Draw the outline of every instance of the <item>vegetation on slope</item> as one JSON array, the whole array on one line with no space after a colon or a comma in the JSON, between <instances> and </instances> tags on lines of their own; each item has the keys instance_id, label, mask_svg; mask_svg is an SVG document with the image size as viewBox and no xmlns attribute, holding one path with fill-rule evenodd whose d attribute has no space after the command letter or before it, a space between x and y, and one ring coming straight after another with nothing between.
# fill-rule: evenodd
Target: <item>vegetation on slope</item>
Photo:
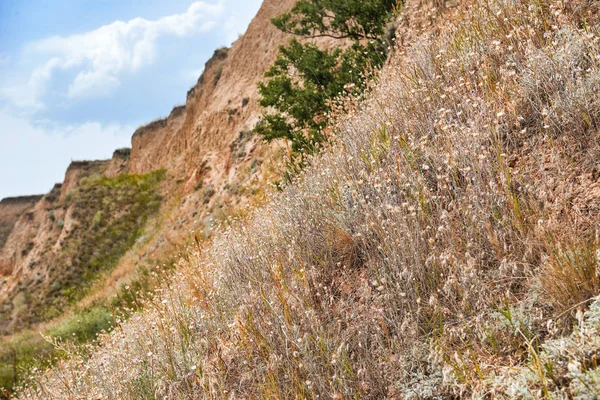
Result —
<instances>
[{"instance_id":1,"label":"vegetation on slope","mask_svg":"<svg viewBox=\"0 0 600 400\"><path fill-rule=\"evenodd\" d=\"M97 177L83 178L77 187L59 206L67 210L74 222L68 230L63 220L56 220L51 212L50 217L61 234L66 229L59 253L54 253L51 247L54 243L49 243L41 257L33 263L31 267L40 266L48 268L48 279L36 279L30 282L21 282L11 301L2 305L1 316L4 321L14 320L15 327L23 327L59 316L65 306L82 298L96 278L115 266L119 258L133 245L140 234L148 217L158 210L161 200L156 189L157 184L163 179L164 170L147 175L123 175L113 178Z\"/></svg>"},{"instance_id":2,"label":"vegetation on slope","mask_svg":"<svg viewBox=\"0 0 600 400\"><path fill-rule=\"evenodd\" d=\"M0 341L0 388L4 390L5 394L10 393L17 384L34 368L42 370L50 366L60 357L66 356L61 350L48 341L37 332L30 330L24 330L14 335L2 337ZM70 317L50 326L43 333L49 338L64 340L76 343L84 343L95 339L98 333L109 330L113 324L113 317L107 308L96 306L74 314ZM5 398L1 392L0 398Z\"/></svg>"},{"instance_id":3,"label":"vegetation on slope","mask_svg":"<svg viewBox=\"0 0 600 400\"><path fill-rule=\"evenodd\" d=\"M11 398L10 394L32 371L43 371L53 365L60 359L72 356L72 352L82 356L94 344L100 332L110 332L114 326L140 310L142 300L149 296L158 288L166 285L173 268L174 261L162 262L155 260L148 260L147 265L158 265L153 268L142 266L138 272L137 278L120 288L114 297L97 299L87 308L76 308L67 315L45 324L41 330L26 329L0 338L0 399Z\"/></svg>"},{"instance_id":4,"label":"vegetation on slope","mask_svg":"<svg viewBox=\"0 0 600 400\"><path fill-rule=\"evenodd\" d=\"M9 303L3 305L2 320L8 321L12 318L16 323L12 328L14 334L0 338L0 387L9 390L32 368L43 369L65 354L35 332L25 328L44 321L59 317L86 294L98 278L113 268L124 253L131 248L141 233L148 218L158 211L161 200L156 187L164 177L164 170L146 175L121 175L114 178L95 176L84 178L59 206L65 208L75 222L65 236L59 254L54 254L49 248L34 265L39 267L48 266L49 285L44 287L42 279L20 285ZM116 299L100 301L85 309L77 310L69 317L54 322L44 329L44 333L50 338L70 341L81 344L95 339L97 334L112 327L115 313L110 308L115 305L136 308L138 293L148 291L156 285L152 276L140 272L139 279L131 283L132 290L122 290ZM64 221L56 219L51 212L52 222L61 230L66 229Z\"/></svg>"},{"instance_id":5,"label":"vegetation on slope","mask_svg":"<svg viewBox=\"0 0 600 400\"><path fill-rule=\"evenodd\" d=\"M294 184L287 187L247 222L224 231L205 254L193 253L180 265L179 278L149 303L146 311L123 324L117 334L102 336L100 347L84 358L71 358L43 375L36 375L19 398L413 398L597 398L600 390L598 375L598 244L596 233L600 216L597 163L600 152L600 23L597 3L585 1L490 0L443 15L447 23L436 35L424 35L397 53L367 100L336 125L336 141Z\"/></svg>"},{"instance_id":6,"label":"vegetation on slope","mask_svg":"<svg viewBox=\"0 0 600 400\"><path fill-rule=\"evenodd\" d=\"M84 180L69 200L75 203L72 216L77 222L71 233L72 240L63 247L63 251L70 260L69 265L78 266L62 274L60 295L61 301L67 300L72 302L82 298L91 283L103 273L113 268L119 259L135 242L140 235L148 218L159 210L161 199L156 187L165 175L164 169L145 175L120 175L114 178L99 177Z\"/></svg>"}]
</instances>

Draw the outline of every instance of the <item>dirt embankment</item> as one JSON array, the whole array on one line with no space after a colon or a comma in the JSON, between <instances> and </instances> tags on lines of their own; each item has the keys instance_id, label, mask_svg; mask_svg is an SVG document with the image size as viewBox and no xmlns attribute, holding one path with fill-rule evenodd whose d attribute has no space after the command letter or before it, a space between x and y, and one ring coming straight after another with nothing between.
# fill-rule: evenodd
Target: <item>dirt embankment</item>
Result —
<instances>
[{"instance_id":1,"label":"dirt embankment","mask_svg":"<svg viewBox=\"0 0 600 400\"><path fill-rule=\"evenodd\" d=\"M3 247L15 224L19 217L29 209L33 207L43 196L41 195L34 196L25 196L1 199L0 204L0 249Z\"/></svg>"}]
</instances>

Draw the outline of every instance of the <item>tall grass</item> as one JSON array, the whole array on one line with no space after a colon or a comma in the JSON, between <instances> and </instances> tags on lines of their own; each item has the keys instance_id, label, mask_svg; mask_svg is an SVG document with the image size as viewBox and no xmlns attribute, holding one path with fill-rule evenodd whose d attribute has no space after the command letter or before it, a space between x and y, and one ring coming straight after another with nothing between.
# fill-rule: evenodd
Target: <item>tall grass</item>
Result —
<instances>
[{"instance_id":1,"label":"tall grass","mask_svg":"<svg viewBox=\"0 0 600 400\"><path fill-rule=\"evenodd\" d=\"M596 296L598 206L584 200L598 151L600 41L598 16L591 1L490 0L448 9L437 34L423 34L397 51L367 98L334 125L334 143L299 179L244 221L225 227L208 250L193 249L179 264L178 278L147 304L146 311L121 324L83 357L75 357L42 375L35 376L21 392L20 398L338 398L548 397L553 395L594 396L593 376L576 382L570 376L589 376L596 364L579 362L568 369L552 369L542 344L567 332L589 303L568 301ZM534 376L522 385L513 372L519 365ZM573 281L560 285L565 276Z\"/></svg>"}]
</instances>

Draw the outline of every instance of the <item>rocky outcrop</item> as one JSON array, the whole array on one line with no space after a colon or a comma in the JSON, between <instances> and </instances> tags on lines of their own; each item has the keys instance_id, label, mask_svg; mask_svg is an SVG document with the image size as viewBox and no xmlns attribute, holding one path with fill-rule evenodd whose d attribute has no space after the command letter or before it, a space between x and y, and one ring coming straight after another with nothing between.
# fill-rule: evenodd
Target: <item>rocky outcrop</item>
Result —
<instances>
[{"instance_id":1,"label":"rocky outcrop","mask_svg":"<svg viewBox=\"0 0 600 400\"><path fill-rule=\"evenodd\" d=\"M174 162L178 154L182 152L185 147L180 133L186 114L186 106L178 106L173 109L171 113L167 118L156 120L148 124L137 129L132 138L132 144L129 169L133 173L142 174L165 168Z\"/></svg>"},{"instance_id":2,"label":"rocky outcrop","mask_svg":"<svg viewBox=\"0 0 600 400\"><path fill-rule=\"evenodd\" d=\"M131 148L122 148L114 151L112 158L109 162L106 170L105 175L109 177L113 177L121 174L129 172L129 163L131 152Z\"/></svg>"},{"instance_id":3,"label":"rocky outcrop","mask_svg":"<svg viewBox=\"0 0 600 400\"><path fill-rule=\"evenodd\" d=\"M1 199L0 204L0 250L3 248L6 241L19 217L34 206L37 202L41 201L42 195L37 195L33 196L25 196Z\"/></svg>"},{"instance_id":4,"label":"rocky outcrop","mask_svg":"<svg viewBox=\"0 0 600 400\"><path fill-rule=\"evenodd\" d=\"M57 225L68 226L71 222L67 215L67 211L59 205L77 185L83 178L106 171L109 161L73 161L66 171L64 183L56 183L50 192L42 196L30 196L25 198L5 199L0 202L0 210L4 210L3 203L8 205L19 203L23 210L14 220L12 229L0 251L0 276L11 276L10 282L18 282L24 270L50 248L61 250L55 246L61 230L56 229ZM0 300L2 300L8 286L3 284L0 288Z\"/></svg>"},{"instance_id":5,"label":"rocky outcrop","mask_svg":"<svg viewBox=\"0 0 600 400\"><path fill-rule=\"evenodd\" d=\"M52 191L27 208L25 212L21 214L15 222L13 228L4 245L0 250L0 276L7 276L14 275L14 278L20 276L20 272L35 256L40 250L37 245L41 238L47 237L50 231L48 218L43 218L47 213L45 210L60 197L60 189L61 185L57 184ZM5 287L0 287L0 300L2 297L2 292ZM19 279L10 279L16 283Z\"/></svg>"},{"instance_id":6,"label":"rocky outcrop","mask_svg":"<svg viewBox=\"0 0 600 400\"><path fill-rule=\"evenodd\" d=\"M109 166L110 160L97 160L95 161L72 161L65 174L64 182L62 182L60 199L63 200L68 194L74 188L81 178L95 174L103 174Z\"/></svg>"}]
</instances>

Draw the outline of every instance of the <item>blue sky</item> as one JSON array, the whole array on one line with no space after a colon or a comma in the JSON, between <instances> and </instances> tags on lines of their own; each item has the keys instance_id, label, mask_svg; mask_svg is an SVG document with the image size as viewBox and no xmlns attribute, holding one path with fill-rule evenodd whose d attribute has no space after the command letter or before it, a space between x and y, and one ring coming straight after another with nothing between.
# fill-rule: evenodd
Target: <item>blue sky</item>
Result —
<instances>
[{"instance_id":1,"label":"blue sky","mask_svg":"<svg viewBox=\"0 0 600 400\"><path fill-rule=\"evenodd\" d=\"M206 62L216 48L230 45L243 32L260 7L262 0L86 0L0 0L0 198L28 194L45 193L57 182L61 182L70 160L110 158L114 149L129 146L132 133L137 127L156 118L168 115L174 105L184 103L187 90L195 84Z\"/></svg>"}]
</instances>

